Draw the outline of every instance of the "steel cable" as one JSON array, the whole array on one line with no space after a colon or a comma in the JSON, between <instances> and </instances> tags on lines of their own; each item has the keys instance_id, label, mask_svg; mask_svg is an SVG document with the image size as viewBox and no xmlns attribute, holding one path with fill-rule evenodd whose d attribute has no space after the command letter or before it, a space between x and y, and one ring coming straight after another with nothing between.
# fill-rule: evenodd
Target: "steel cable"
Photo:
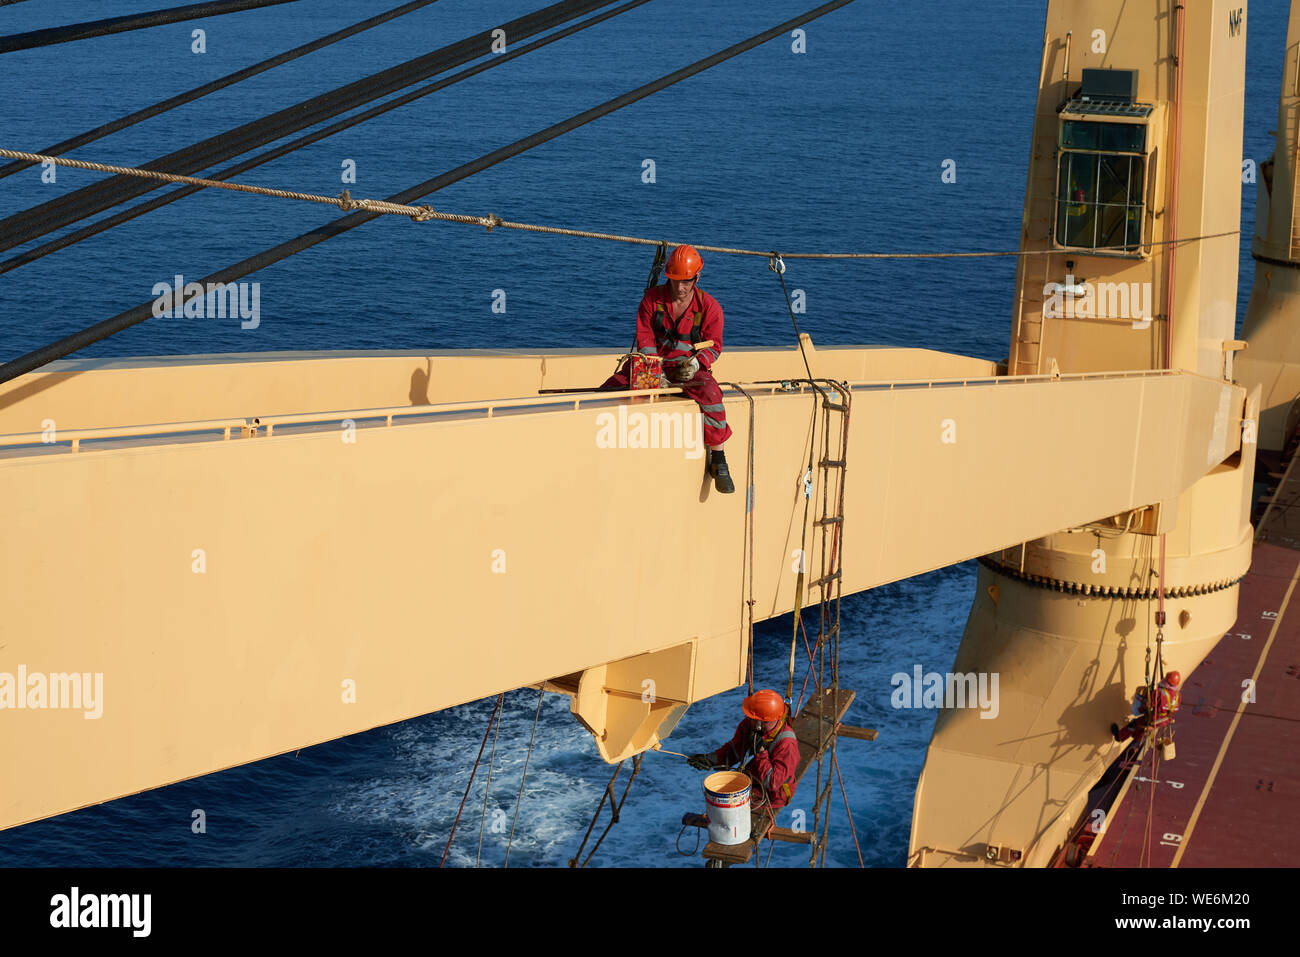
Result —
<instances>
[{"instance_id":1,"label":"steel cable","mask_svg":"<svg viewBox=\"0 0 1300 957\"><path fill-rule=\"evenodd\" d=\"M487 53L494 36L491 30L473 36L270 114L140 165L145 169L192 173L314 125L360 105L380 98L433 75L464 64ZM113 177L0 220L0 251L9 249L157 188L156 184L128 177ZM525 39L608 4L611 0L566 0L499 26L508 38Z\"/></svg>"},{"instance_id":2,"label":"steel cable","mask_svg":"<svg viewBox=\"0 0 1300 957\"><path fill-rule=\"evenodd\" d=\"M206 185L219 186L220 182L423 97L533 51L644 4L650 0L632 0L619 6L515 48L496 57L300 137L206 177ZM190 185L160 195L0 262L0 275L197 192L205 185ZM277 191L227 184L226 188L275 195ZM327 197L311 197L301 194L296 197L313 201L332 201ZM71 162L51 157L57 163L63 165ZM137 175L156 171L136 170Z\"/></svg>"},{"instance_id":3,"label":"steel cable","mask_svg":"<svg viewBox=\"0 0 1300 957\"><path fill-rule=\"evenodd\" d=\"M414 0L407 3L232 73L109 122L38 151L47 155L59 155L129 127L283 64L438 1L434 0ZM0 167L0 179L30 167L31 162L19 161Z\"/></svg>"},{"instance_id":4,"label":"steel cable","mask_svg":"<svg viewBox=\"0 0 1300 957\"><path fill-rule=\"evenodd\" d=\"M0 37L0 54L158 26L294 2L298 0L210 0L201 3L48 28Z\"/></svg>"},{"instance_id":5,"label":"steel cable","mask_svg":"<svg viewBox=\"0 0 1300 957\"><path fill-rule=\"evenodd\" d=\"M544 683L539 691L536 713L522 774L518 798L507 847L504 866L508 868L509 859L513 843L513 838L521 806L528 769L534 746L536 732L540 717L540 712L545 689Z\"/></svg>"},{"instance_id":6,"label":"steel cable","mask_svg":"<svg viewBox=\"0 0 1300 957\"><path fill-rule=\"evenodd\" d=\"M853 0L833 0L781 24L562 121L482 156L445 173L395 194L387 201L406 204L624 107L742 53L795 27L847 5ZM0 365L0 384L153 317L154 302L150 301ZM340 218L204 277L203 283L230 283L271 264L377 218L382 213L356 212Z\"/></svg>"}]
</instances>

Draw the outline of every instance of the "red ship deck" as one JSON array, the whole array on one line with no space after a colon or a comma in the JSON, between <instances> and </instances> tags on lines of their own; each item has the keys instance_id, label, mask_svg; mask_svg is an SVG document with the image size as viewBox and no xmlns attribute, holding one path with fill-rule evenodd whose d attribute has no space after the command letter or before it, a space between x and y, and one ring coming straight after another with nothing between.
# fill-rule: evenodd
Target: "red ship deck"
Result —
<instances>
[{"instance_id":1,"label":"red ship deck","mask_svg":"<svg viewBox=\"0 0 1300 957\"><path fill-rule=\"evenodd\" d=\"M1175 732L1177 755L1172 762L1156 762L1147 754L1108 814L1104 830L1093 843L1087 865L1105 867L1291 867L1300 859L1300 835L1293 826L1300 814L1300 596L1295 594L1300 575L1300 471L1293 460L1258 528L1251 568L1241 585L1237 623L1185 682ZM1253 679L1254 701L1242 701Z\"/></svg>"}]
</instances>

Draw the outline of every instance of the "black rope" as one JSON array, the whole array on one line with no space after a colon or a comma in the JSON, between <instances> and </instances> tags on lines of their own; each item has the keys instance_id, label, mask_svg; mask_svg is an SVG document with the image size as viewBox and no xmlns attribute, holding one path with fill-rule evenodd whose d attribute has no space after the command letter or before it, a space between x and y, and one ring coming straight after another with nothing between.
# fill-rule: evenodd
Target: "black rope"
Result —
<instances>
[{"instance_id":1,"label":"black rope","mask_svg":"<svg viewBox=\"0 0 1300 957\"><path fill-rule=\"evenodd\" d=\"M504 698L504 691L499 695L482 742L479 753L469 779L445 848L439 866L444 866L466 801L480 762L483 751L486 745L487 737L498 717Z\"/></svg>"},{"instance_id":2,"label":"black rope","mask_svg":"<svg viewBox=\"0 0 1300 957\"><path fill-rule=\"evenodd\" d=\"M589 123L785 33L793 28L848 4L853 0L833 0L721 51L460 166L453 170L388 197L389 202L407 204L509 158ZM0 366L0 384L146 320L152 316L154 303L149 301L4 364ZM331 221L315 229L205 277L203 283L231 283L249 274L379 217L380 213L356 212Z\"/></svg>"},{"instance_id":3,"label":"black rope","mask_svg":"<svg viewBox=\"0 0 1300 957\"><path fill-rule=\"evenodd\" d=\"M418 99L588 28L650 1L630 0L624 4L525 44L447 77L267 151L226 169L205 178L223 181ZM0 262L1 275L199 191L206 187L187 185L160 195Z\"/></svg>"},{"instance_id":4,"label":"black rope","mask_svg":"<svg viewBox=\"0 0 1300 957\"><path fill-rule=\"evenodd\" d=\"M701 838L701 828L697 826L684 823L679 831L675 844L675 849L680 856L687 857L693 857L698 851ZM683 852L680 845L681 838L688 826L694 827L696 832L696 841L694 849L690 852Z\"/></svg>"},{"instance_id":5,"label":"black rope","mask_svg":"<svg viewBox=\"0 0 1300 957\"><path fill-rule=\"evenodd\" d=\"M667 242L662 240L656 248L652 265L645 287L646 292L658 284L660 274L667 260ZM638 351L635 330L631 345L628 350L630 354ZM620 358L620 367L623 360ZM4 263L0 263L1 268Z\"/></svg>"},{"instance_id":6,"label":"black rope","mask_svg":"<svg viewBox=\"0 0 1300 957\"><path fill-rule=\"evenodd\" d=\"M651 269L646 283L645 290L648 291L659 284L659 278L667 260L667 243L666 242L660 242L656 249Z\"/></svg>"},{"instance_id":7,"label":"black rope","mask_svg":"<svg viewBox=\"0 0 1300 957\"><path fill-rule=\"evenodd\" d=\"M784 281L784 273L785 269L783 261L778 253L774 252L768 266L777 274L785 298L796 336L796 340L807 371L809 381L820 394L822 390L816 384L804 348L801 335L793 308L792 301Z\"/></svg>"},{"instance_id":8,"label":"black rope","mask_svg":"<svg viewBox=\"0 0 1300 957\"><path fill-rule=\"evenodd\" d=\"M742 610L740 628L744 633L747 620L747 665L748 690L751 695L754 689L753 673L754 633L753 611L755 603L753 598L754 540L753 521L755 498L754 455L756 423L755 418L755 404L753 396L740 385L732 382L720 382L722 386L731 388L740 393L748 402L749 421L748 426L746 510L742 548Z\"/></svg>"},{"instance_id":9,"label":"black rope","mask_svg":"<svg viewBox=\"0 0 1300 957\"><path fill-rule=\"evenodd\" d=\"M405 4L260 62L97 127L54 145L35 151L45 155L60 155L229 86L264 72L432 3L438 0L414 0ZM19 159L0 167L0 179L36 164Z\"/></svg>"},{"instance_id":10,"label":"black rope","mask_svg":"<svg viewBox=\"0 0 1300 957\"><path fill-rule=\"evenodd\" d=\"M251 9L294 2L298 0L210 0L206 2L55 27L0 37L0 54L152 27L189 20L240 12Z\"/></svg>"},{"instance_id":11,"label":"black rope","mask_svg":"<svg viewBox=\"0 0 1300 957\"><path fill-rule=\"evenodd\" d=\"M579 868L579 859L593 830L607 799L611 802L612 815L616 820L618 812L614 809L613 796L613 786L625 761L620 761L616 767L606 787L602 792L601 799L593 815L586 832L574 856L569 861L570 868Z\"/></svg>"},{"instance_id":12,"label":"black rope","mask_svg":"<svg viewBox=\"0 0 1300 957\"><path fill-rule=\"evenodd\" d=\"M630 792L631 787L639 773L644 755L644 751L634 756L631 774L624 788L622 797L615 804L613 793L613 786L625 761L620 761L607 786L586 833L575 855L568 863L571 868L586 867L614 825L619 821L622 808ZM610 802L611 816L605 828L582 863L578 862L607 798Z\"/></svg>"},{"instance_id":13,"label":"black rope","mask_svg":"<svg viewBox=\"0 0 1300 957\"><path fill-rule=\"evenodd\" d=\"M535 736L539 721L541 708L545 691L545 683L539 689L539 694L534 723L524 764L522 773L519 793L506 851L504 867L508 868L509 861L513 843L513 838L522 801L529 765L534 748Z\"/></svg>"},{"instance_id":14,"label":"black rope","mask_svg":"<svg viewBox=\"0 0 1300 957\"><path fill-rule=\"evenodd\" d=\"M180 174L194 173L265 144L304 129L444 71L462 65L487 53L492 39L491 30L483 32L242 125L143 164L141 168ZM0 220L0 251L6 250L164 185L158 181L117 175ZM598 7L610 5L610 0L566 0L500 26L511 39L524 39L578 17Z\"/></svg>"}]
</instances>

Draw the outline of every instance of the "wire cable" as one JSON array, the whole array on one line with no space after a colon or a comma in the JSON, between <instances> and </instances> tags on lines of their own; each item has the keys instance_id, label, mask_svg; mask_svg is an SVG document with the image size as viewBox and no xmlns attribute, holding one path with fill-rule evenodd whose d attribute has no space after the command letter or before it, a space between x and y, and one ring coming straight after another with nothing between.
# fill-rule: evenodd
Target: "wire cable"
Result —
<instances>
[{"instance_id":1,"label":"wire cable","mask_svg":"<svg viewBox=\"0 0 1300 957\"><path fill-rule=\"evenodd\" d=\"M508 842L504 866L508 868L510 854L512 847L515 830L524 792L524 788L529 765L534 746L536 732L539 721L542 702L545 691L545 684L539 690L536 713L522 774L519 793L514 817Z\"/></svg>"},{"instance_id":2,"label":"wire cable","mask_svg":"<svg viewBox=\"0 0 1300 957\"><path fill-rule=\"evenodd\" d=\"M294 2L298 0L210 0L206 2L32 31L0 37L0 54L158 26L183 21L246 11L252 9Z\"/></svg>"},{"instance_id":3,"label":"wire cable","mask_svg":"<svg viewBox=\"0 0 1300 957\"><path fill-rule=\"evenodd\" d=\"M213 136L143 164L143 168L192 173L314 125L360 105L388 95L435 74L462 65L487 53L493 40L493 31L485 31ZM0 220L0 251L6 250L157 188L155 184L124 178L114 178L91 185ZM611 0L566 0L499 26L514 40L527 38L609 4Z\"/></svg>"},{"instance_id":4,"label":"wire cable","mask_svg":"<svg viewBox=\"0 0 1300 957\"><path fill-rule=\"evenodd\" d=\"M490 789L495 763L495 755L501 724L501 720L495 720L496 727L493 736L493 742L489 760L489 767L485 787L478 844L476 852L475 865L476 869L480 866L483 837Z\"/></svg>"},{"instance_id":5,"label":"wire cable","mask_svg":"<svg viewBox=\"0 0 1300 957\"><path fill-rule=\"evenodd\" d=\"M479 765L487 740L488 734L491 730L501 708L504 696L504 692L499 695L487 728L485 730L483 741L464 793L445 848L439 866L444 866L467 798Z\"/></svg>"},{"instance_id":6,"label":"wire cable","mask_svg":"<svg viewBox=\"0 0 1300 957\"><path fill-rule=\"evenodd\" d=\"M192 194L205 187L219 187L276 195L278 191L232 185L221 187L223 181L411 102L588 28L650 1L631 0L622 5L523 45L516 45L508 52L320 129L259 154L203 179L189 177L161 178L168 181L195 184L167 192L0 262L0 275ZM152 171L115 167L112 171L127 175L144 175ZM68 161L45 155L36 161L49 161L57 165L74 165ZM309 201L338 202L327 197L307 197Z\"/></svg>"},{"instance_id":7,"label":"wire cable","mask_svg":"<svg viewBox=\"0 0 1300 957\"><path fill-rule=\"evenodd\" d=\"M846 5L853 0L833 0L768 30L505 146L445 173L395 194L388 201L405 204L591 122L701 72L809 21ZM0 365L0 384L151 318L155 303L150 301ZM230 283L262 268L377 218L381 213L354 212L204 277L202 283Z\"/></svg>"},{"instance_id":8,"label":"wire cable","mask_svg":"<svg viewBox=\"0 0 1300 957\"><path fill-rule=\"evenodd\" d=\"M87 144L224 88L264 72L415 10L431 4L439 0L414 0L403 5L267 59L185 92L153 104L39 151L47 155L58 155ZM0 168L0 180L31 166L31 162L14 162Z\"/></svg>"}]
</instances>

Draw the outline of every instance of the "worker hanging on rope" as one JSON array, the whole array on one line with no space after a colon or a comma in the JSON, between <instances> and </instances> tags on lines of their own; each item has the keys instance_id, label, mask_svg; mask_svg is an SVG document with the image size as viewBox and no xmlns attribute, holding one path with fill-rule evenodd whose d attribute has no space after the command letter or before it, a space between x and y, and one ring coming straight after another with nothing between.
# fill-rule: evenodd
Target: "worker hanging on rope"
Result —
<instances>
[{"instance_id":1,"label":"worker hanging on rope","mask_svg":"<svg viewBox=\"0 0 1300 957\"><path fill-rule=\"evenodd\" d=\"M1115 723L1111 724L1110 731L1116 741L1126 741L1136 736L1141 736L1148 730L1154 728L1159 739L1172 724L1174 714L1180 706L1180 693L1181 674L1176 671L1169 671L1153 690L1145 686L1140 687L1134 702L1135 716L1122 729Z\"/></svg>"},{"instance_id":2,"label":"worker hanging on rope","mask_svg":"<svg viewBox=\"0 0 1300 957\"><path fill-rule=\"evenodd\" d=\"M800 756L798 741L788 719L789 711L785 702L775 690L765 689L755 692L743 700L742 709L746 717L741 720L731 741L715 751L692 755L688 759L689 765L700 770L718 770L740 762L748 755L753 755L744 768L754 783L758 797L754 804L757 809L765 801L774 810L787 806L796 788L795 775Z\"/></svg>"},{"instance_id":3,"label":"worker hanging on rope","mask_svg":"<svg viewBox=\"0 0 1300 957\"><path fill-rule=\"evenodd\" d=\"M709 450L706 467L720 493L732 493L735 489L722 446L733 432L727 423L721 390L710 370L722 350L724 321L722 309L713 297L699 288L697 280L703 261L693 246L681 245L672 250L665 268L666 282L647 289L638 308L636 328L636 348L640 354L661 357L668 381L682 388L684 394L700 405L705 443ZM630 388L630 358L599 389L603 391Z\"/></svg>"}]
</instances>

